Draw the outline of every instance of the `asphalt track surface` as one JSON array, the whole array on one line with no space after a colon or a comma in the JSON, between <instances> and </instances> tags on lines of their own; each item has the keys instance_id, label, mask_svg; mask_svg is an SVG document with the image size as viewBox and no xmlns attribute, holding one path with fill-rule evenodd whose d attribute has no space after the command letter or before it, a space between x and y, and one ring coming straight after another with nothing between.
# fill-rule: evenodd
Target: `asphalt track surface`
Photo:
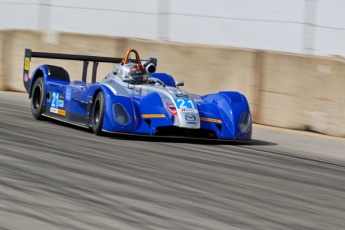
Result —
<instances>
[{"instance_id":1,"label":"asphalt track surface","mask_svg":"<svg viewBox=\"0 0 345 230\"><path fill-rule=\"evenodd\" d=\"M207 229L211 230L222 229L286 229L319 230L345 229L345 180L344 141L270 130L257 127L254 131L254 142L242 145L225 143L142 138L131 138L120 136L99 137L86 130L50 120L37 122L32 116L26 94L0 92L0 229L122 229Z\"/></svg>"}]
</instances>

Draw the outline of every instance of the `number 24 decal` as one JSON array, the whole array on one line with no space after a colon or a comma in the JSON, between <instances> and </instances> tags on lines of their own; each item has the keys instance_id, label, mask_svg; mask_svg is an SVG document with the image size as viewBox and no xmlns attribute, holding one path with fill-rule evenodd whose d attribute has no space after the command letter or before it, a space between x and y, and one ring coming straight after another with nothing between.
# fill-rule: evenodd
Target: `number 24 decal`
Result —
<instances>
[{"instance_id":1,"label":"number 24 decal","mask_svg":"<svg viewBox=\"0 0 345 230\"><path fill-rule=\"evenodd\" d=\"M193 101L194 100L186 99L175 99L175 102L178 109L195 109L195 105Z\"/></svg>"}]
</instances>

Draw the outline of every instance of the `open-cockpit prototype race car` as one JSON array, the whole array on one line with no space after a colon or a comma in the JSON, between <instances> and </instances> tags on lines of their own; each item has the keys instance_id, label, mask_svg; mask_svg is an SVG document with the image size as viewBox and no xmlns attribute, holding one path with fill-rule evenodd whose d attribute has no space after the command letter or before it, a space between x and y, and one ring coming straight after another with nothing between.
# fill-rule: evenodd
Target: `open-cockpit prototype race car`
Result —
<instances>
[{"instance_id":1,"label":"open-cockpit prototype race car","mask_svg":"<svg viewBox=\"0 0 345 230\"><path fill-rule=\"evenodd\" d=\"M35 52L27 48L25 52L23 82L31 100L31 110L34 117L38 120L47 117L84 127L93 129L94 133L99 135L105 132L141 135L150 135L176 137L216 139L221 140L251 140L252 134L252 120L249 105L245 96L237 92L229 91L222 91L214 94L200 95L191 94L181 89L184 83L175 81L172 76L165 73L156 73L157 59L153 58L141 60L137 51L133 49L128 50L124 58L116 58L53 53ZM30 62L32 57L83 61L82 80L71 81L68 72L62 67L44 64L40 66L29 76ZM100 82L96 82L97 67L99 62L115 63L113 70ZM89 62L93 62L91 82L86 82L87 71ZM132 53L135 59L130 59Z\"/></svg>"}]
</instances>

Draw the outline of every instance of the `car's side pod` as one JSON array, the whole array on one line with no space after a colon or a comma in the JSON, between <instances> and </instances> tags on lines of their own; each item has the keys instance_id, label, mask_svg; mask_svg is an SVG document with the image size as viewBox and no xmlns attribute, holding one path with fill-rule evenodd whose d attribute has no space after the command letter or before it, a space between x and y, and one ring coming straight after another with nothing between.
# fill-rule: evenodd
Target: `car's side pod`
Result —
<instances>
[{"instance_id":1,"label":"car's side pod","mask_svg":"<svg viewBox=\"0 0 345 230\"><path fill-rule=\"evenodd\" d=\"M33 72L32 77L28 80L29 84L29 88L25 90L29 93L29 99L31 96L32 88L35 82L39 77L43 77L45 82L47 82L47 80L64 81L68 83L70 82L70 78L68 73L64 68L56 66L50 65L41 65ZM24 86L25 84L26 83L24 79Z\"/></svg>"},{"instance_id":2,"label":"car's side pod","mask_svg":"<svg viewBox=\"0 0 345 230\"><path fill-rule=\"evenodd\" d=\"M238 92L228 91L222 91L215 94L209 94L200 97L206 102L216 104L220 110L222 114L222 122L227 125L223 126L223 137L220 139L229 139L246 140L250 140L252 135L252 122L249 104L245 96ZM242 118L240 118L247 114L249 116L246 124L247 128L240 131L240 125Z\"/></svg>"}]
</instances>

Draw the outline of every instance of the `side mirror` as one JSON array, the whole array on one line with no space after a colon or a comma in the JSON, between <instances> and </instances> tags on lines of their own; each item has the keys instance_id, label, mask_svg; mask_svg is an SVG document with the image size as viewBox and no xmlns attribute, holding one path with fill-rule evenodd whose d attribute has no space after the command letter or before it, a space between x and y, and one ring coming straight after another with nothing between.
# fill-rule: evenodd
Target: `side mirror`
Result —
<instances>
[{"instance_id":1,"label":"side mirror","mask_svg":"<svg viewBox=\"0 0 345 230\"><path fill-rule=\"evenodd\" d=\"M184 82L177 82L175 83L177 88L179 88L179 86L184 86Z\"/></svg>"},{"instance_id":2,"label":"side mirror","mask_svg":"<svg viewBox=\"0 0 345 230\"><path fill-rule=\"evenodd\" d=\"M130 83L131 80L128 78L124 78L122 81L126 83Z\"/></svg>"}]
</instances>

